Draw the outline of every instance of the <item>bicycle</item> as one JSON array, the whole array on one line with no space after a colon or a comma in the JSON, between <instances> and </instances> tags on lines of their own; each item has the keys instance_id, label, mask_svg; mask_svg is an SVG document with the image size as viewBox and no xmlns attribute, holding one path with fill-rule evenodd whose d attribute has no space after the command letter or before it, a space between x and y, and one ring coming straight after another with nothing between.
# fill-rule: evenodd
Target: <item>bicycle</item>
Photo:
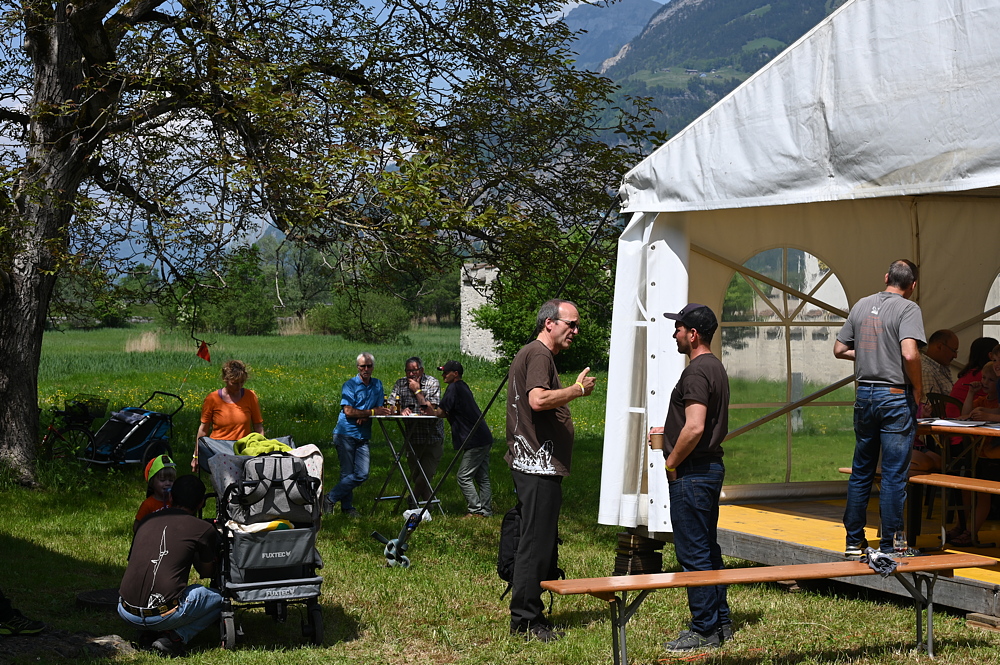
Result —
<instances>
[{"instance_id":1,"label":"bicycle","mask_svg":"<svg viewBox=\"0 0 1000 665\"><path fill-rule=\"evenodd\" d=\"M74 397L66 400L64 410L51 408L52 416L41 442L40 451L43 459L82 459L87 457L88 451L94 450L95 438L91 428L94 421L105 416L109 400L92 395L79 394Z\"/></svg>"}]
</instances>

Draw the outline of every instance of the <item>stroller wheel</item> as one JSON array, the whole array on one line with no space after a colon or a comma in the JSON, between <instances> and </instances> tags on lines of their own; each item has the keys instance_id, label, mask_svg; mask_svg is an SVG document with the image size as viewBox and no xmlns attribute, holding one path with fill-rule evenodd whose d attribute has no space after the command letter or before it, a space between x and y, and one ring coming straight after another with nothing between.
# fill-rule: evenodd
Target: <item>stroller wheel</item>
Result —
<instances>
[{"instance_id":1,"label":"stroller wheel","mask_svg":"<svg viewBox=\"0 0 1000 665\"><path fill-rule=\"evenodd\" d=\"M237 640L237 633L235 624L235 620L233 616L224 616L220 624L221 634L221 648L228 650L234 648Z\"/></svg>"},{"instance_id":2,"label":"stroller wheel","mask_svg":"<svg viewBox=\"0 0 1000 665\"><path fill-rule=\"evenodd\" d=\"M308 610L308 623L303 622L302 628L303 636L309 638L312 643L320 646L323 642L324 633L322 609L318 603L310 602Z\"/></svg>"},{"instance_id":3,"label":"stroller wheel","mask_svg":"<svg viewBox=\"0 0 1000 665\"><path fill-rule=\"evenodd\" d=\"M309 624L312 629L312 644L323 644L323 609L317 606L309 610Z\"/></svg>"},{"instance_id":4,"label":"stroller wheel","mask_svg":"<svg viewBox=\"0 0 1000 665\"><path fill-rule=\"evenodd\" d=\"M150 442L143 453L141 464L141 469L144 469L152 459L160 455L166 454L172 458L173 454L170 446L162 440L157 439Z\"/></svg>"}]
</instances>

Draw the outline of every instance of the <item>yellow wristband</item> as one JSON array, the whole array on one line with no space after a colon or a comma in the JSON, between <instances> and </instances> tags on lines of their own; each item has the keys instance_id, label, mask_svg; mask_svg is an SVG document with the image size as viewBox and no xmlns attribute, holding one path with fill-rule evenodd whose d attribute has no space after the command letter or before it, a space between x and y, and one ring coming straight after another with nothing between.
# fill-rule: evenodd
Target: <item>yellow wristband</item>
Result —
<instances>
[{"instance_id":1,"label":"yellow wristband","mask_svg":"<svg viewBox=\"0 0 1000 665\"><path fill-rule=\"evenodd\" d=\"M583 384L580 382L578 381L574 384L578 386L579 386L581 390L581 394L585 394L585 390Z\"/></svg>"},{"instance_id":2,"label":"yellow wristband","mask_svg":"<svg viewBox=\"0 0 1000 665\"><path fill-rule=\"evenodd\" d=\"M416 394L420 394L422 391L422 389L418 389L415 393Z\"/></svg>"},{"instance_id":3,"label":"yellow wristband","mask_svg":"<svg viewBox=\"0 0 1000 665\"><path fill-rule=\"evenodd\" d=\"M675 472L676 470L676 468L672 468L668 466L665 465L666 471L669 472Z\"/></svg>"},{"instance_id":4,"label":"yellow wristband","mask_svg":"<svg viewBox=\"0 0 1000 665\"><path fill-rule=\"evenodd\" d=\"M374 416L375 414L375 409L373 409L375 408L371 409L371 415Z\"/></svg>"}]
</instances>

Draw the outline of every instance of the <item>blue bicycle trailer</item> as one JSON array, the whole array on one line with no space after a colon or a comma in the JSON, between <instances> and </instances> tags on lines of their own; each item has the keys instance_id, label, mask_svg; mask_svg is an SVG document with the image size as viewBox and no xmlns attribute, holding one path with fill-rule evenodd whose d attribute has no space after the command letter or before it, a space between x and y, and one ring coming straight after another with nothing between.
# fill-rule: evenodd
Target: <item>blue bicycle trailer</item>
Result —
<instances>
[{"instance_id":1,"label":"blue bicycle trailer","mask_svg":"<svg viewBox=\"0 0 1000 665\"><path fill-rule=\"evenodd\" d=\"M113 465L140 464L144 467L153 457L164 454L172 456L170 441L173 429L173 417L184 405L182 398L174 394L154 390L149 398L137 407L128 407L113 413L95 435L93 444L86 446L78 458L83 464L109 467ZM157 411L145 408L158 397L167 399L172 404L176 400L176 407L171 410Z\"/></svg>"}]
</instances>

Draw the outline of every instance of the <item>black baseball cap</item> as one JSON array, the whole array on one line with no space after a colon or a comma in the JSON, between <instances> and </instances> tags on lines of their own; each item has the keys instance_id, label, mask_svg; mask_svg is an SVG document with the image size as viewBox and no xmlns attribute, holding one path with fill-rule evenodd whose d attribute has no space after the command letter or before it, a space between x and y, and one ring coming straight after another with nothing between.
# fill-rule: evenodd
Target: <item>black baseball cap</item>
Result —
<instances>
[{"instance_id":1,"label":"black baseball cap","mask_svg":"<svg viewBox=\"0 0 1000 665\"><path fill-rule=\"evenodd\" d=\"M463 367L460 362L453 360L448 360L444 365L437 368L440 371L444 372L457 371L461 376L464 372Z\"/></svg>"},{"instance_id":2,"label":"black baseball cap","mask_svg":"<svg viewBox=\"0 0 1000 665\"><path fill-rule=\"evenodd\" d=\"M702 333L709 335L713 333L718 327L718 322L716 317L712 310L706 306L695 303L690 303L677 313L664 313L665 317L679 322L690 329L695 329Z\"/></svg>"}]
</instances>

